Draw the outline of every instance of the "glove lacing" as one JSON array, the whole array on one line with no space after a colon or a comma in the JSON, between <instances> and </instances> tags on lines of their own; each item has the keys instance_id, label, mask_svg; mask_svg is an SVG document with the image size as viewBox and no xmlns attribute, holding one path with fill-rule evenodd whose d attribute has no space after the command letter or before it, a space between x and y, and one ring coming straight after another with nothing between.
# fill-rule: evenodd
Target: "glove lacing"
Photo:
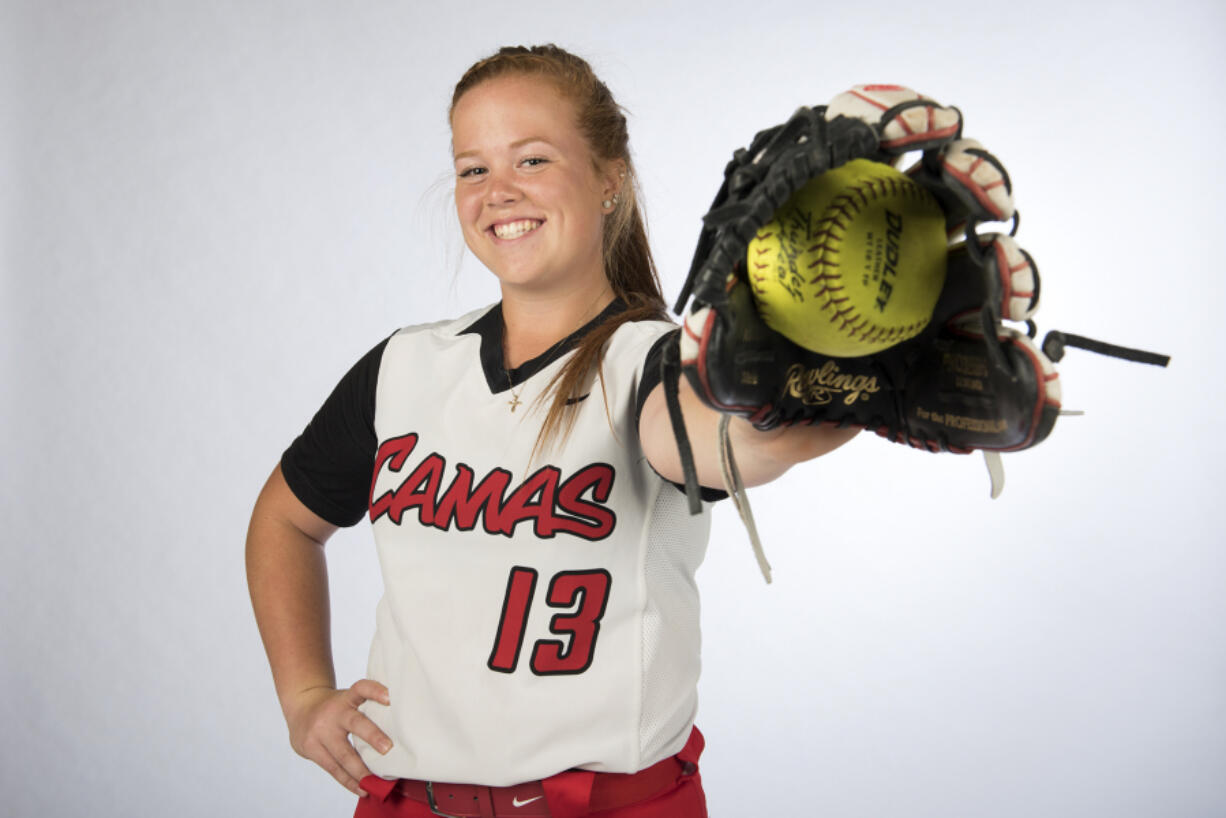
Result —
<instances>
[{"instance_id":1,"label":"glove lacing","mask_svg":"<svg viewBox=\"0 0 1226 818\"><path fill-rule=\"evenodd\" d=\"M725 488L737 511L748 533L757 563L767 584L772 583L771 568L763 549L744 484L734 458L729 432L730 415L724 413L719 420L718 433L721 474Z\"/></svg>"},{"instance_id":2,"label":"glove lacing","mask_svg":"<svg viewBox=\"0 0 1226 818\"><path fill-rule=\"evenodd\" d=\"M684 485L690 514L701 514L701 498L694 458L679 399L679 384L682 376L678 345L670 344L665 346L660 365L662 384L664 388L665 400L684 476ZM771 583L771 567L765 556L741 475L735 461L728 429L731 415L723 414L718 425L718 440L721 474L725 488L736 509L749 535L755 557L766 582Z\"/></svg>"}]
</instances>

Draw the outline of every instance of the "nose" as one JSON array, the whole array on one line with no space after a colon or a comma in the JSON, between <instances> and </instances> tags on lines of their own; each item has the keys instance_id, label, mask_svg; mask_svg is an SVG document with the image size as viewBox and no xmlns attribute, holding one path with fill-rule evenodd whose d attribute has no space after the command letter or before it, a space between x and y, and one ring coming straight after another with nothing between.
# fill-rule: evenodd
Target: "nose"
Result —
<instances>
[{"instance_id":1,"label":"nose","mask_svg":"<svg viewBox=\"0 0 1226 818\"><path fill-rule=\"evenodd\" d=\"M516 203L521 198L521 192L512 174L508 171L490 169L485 198L488 207L499 207Z\"/></svg>"}]
</instances>

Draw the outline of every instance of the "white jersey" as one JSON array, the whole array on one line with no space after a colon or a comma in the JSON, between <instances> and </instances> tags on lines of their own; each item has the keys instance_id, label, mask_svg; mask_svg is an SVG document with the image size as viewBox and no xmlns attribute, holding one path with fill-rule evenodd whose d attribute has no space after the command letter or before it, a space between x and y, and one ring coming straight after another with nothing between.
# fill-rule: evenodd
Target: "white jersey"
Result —
<instances>
[{"instance_id":1,"label":"white jersey","mask_svg":"<svg viewBox=\"0 0 1226 818\"><path fill-rule=\"evenodd\" d=\"M547 404L535 401L569 356L507 373L501 367L501 319L497 306L449 322L401 329L385 343L374 389L374 434L378 444L368 505L386 589L378 608L367 674L388 687L391 707L368 701L360 708L393 740L393 749L384 756L355 738L365 764L378 776L501 786L537 779L571 768L632 773L680 751L691 731L700 665L699 602L694 575L706 551L710 515L689 516L683 492L654 473L638 445L637 408L645 359L651 346L673 326L661 321L621 325L606 346L602 375L579 400L574 427L566 441L530 458Z\"/></svg>"}]
</instances>

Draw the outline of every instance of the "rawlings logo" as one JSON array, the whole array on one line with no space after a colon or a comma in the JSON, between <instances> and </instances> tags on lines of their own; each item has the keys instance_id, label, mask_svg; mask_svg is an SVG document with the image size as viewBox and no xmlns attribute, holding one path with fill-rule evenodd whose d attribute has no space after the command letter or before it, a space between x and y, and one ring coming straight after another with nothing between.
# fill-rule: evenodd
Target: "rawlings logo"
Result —
<instances>
[{"instance_id":1,"label":"rawlings logo","mask_svg":"<svg viewBox=\"0 0 1226 818\"><path fill-rule=\"evenodd\" d=\"M437 452L425 456L396 487L375 497L373 493L381 475L407 472L406 463L418 443L418 434L412 433L384 441L377 450L368 511L372 524L385 515L394 525L401 525L405 512L416 508L420 524L448 531L453 525L460 530L474 530L480 517L485 532L511 537L517 525L531 520L535 536L548 538L564 532L587 540L599 540L609 536L615 527L616 515L606 505L616 475L612 466L603 462L587 465L563 481L561 470L554 466L541 467L508 493L512 473L496 467L478 481L473 468L458 462L449 486L441 488L447 460Z\"/></svg>"},{"instance_id":2,"label":"rawlings logo","mask_svg":"<svg viewBox=\"0 0 1226 818\"><path fill-rule=\"evenodd\" d=\"M875 376L855 375L841 372L835 361L828 360L820 368L806 369L802 364L793 364L786 373L785 384L786 393L808 405L825 405L830 403L836 395L842 394L844 404L850 406L860 399L867 400L870 395L879 391L880 387Z\"/></svg>"}]
</instances>

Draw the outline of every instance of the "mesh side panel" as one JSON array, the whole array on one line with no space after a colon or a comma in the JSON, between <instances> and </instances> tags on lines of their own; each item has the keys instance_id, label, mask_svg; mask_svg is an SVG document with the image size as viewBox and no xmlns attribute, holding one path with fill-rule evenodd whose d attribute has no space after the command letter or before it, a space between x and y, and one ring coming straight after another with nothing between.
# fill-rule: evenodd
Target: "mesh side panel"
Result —
<instances>
[{"instance_id":1,"label":"mesh side panel","mask_svg":"<svg viewBox=\"0 0 1226 818\"><path fill-rule=\"evenodd\" d=\"M647 765L679 751L687 738L697 707L696 686L700 670L699 598L694 576L705 555L710 522L708 513L695 517L688 514L683 493L668 485L662 487L651 512L644 566L646 601L643 618L642 707L640 720L641 764Z\"/></svg>"}]
</instances>

